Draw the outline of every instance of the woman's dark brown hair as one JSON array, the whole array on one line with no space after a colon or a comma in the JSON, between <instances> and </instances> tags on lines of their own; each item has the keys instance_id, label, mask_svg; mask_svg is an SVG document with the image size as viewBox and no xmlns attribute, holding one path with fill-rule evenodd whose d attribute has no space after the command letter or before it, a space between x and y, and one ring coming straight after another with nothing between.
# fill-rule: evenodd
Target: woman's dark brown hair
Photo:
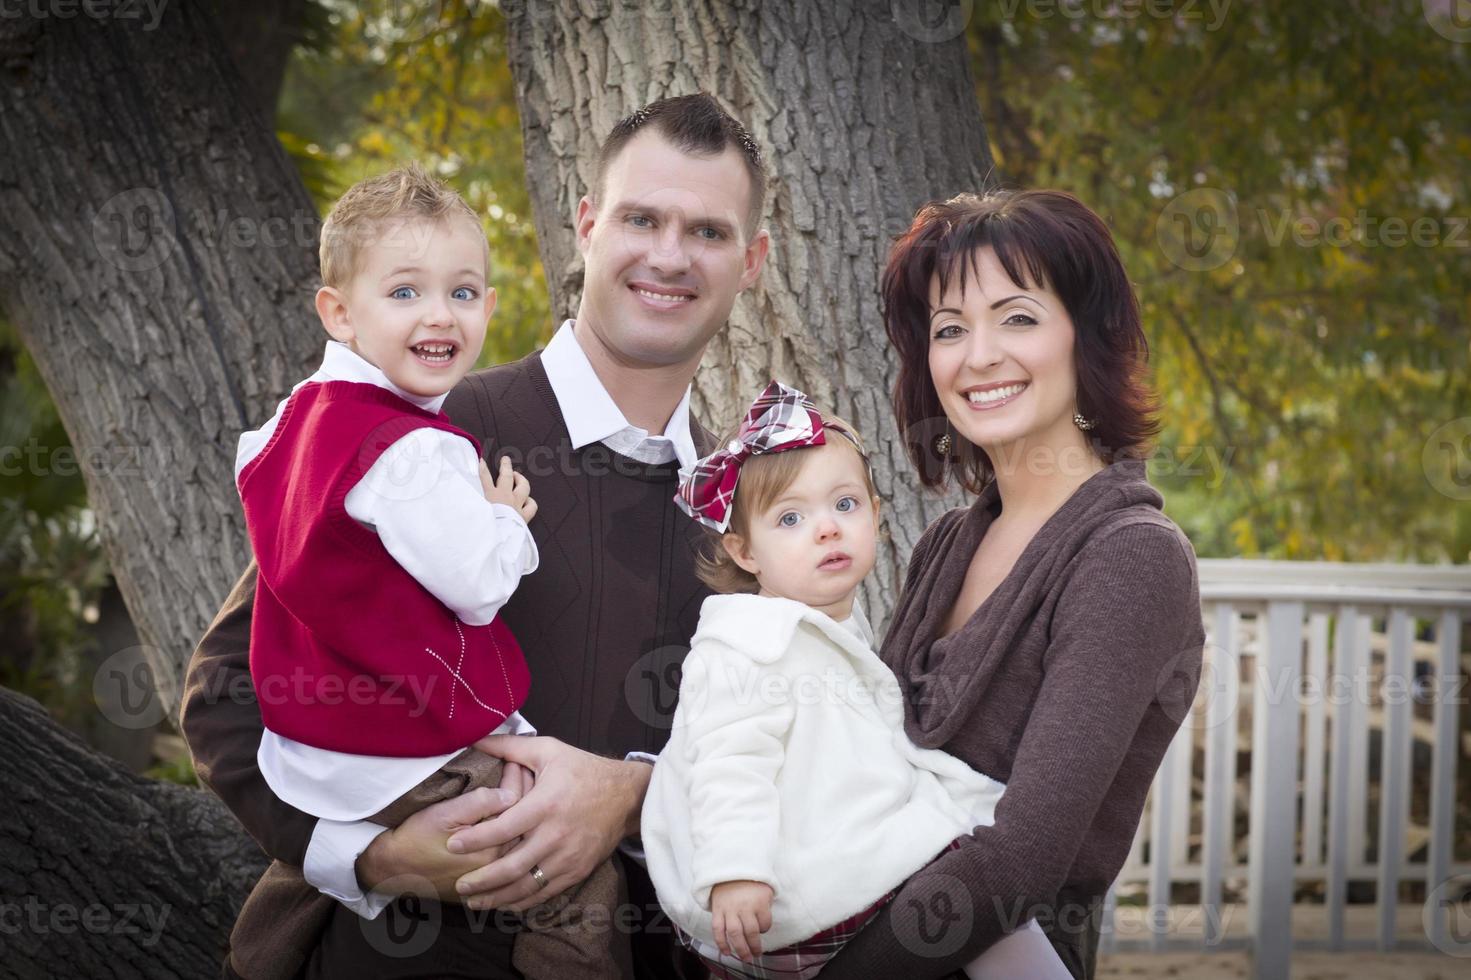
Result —
<instances>
[{"instance_id":1,"label":"woman's dark brown hair","mask_svg":"<svg viewBox=\"0 0 1471 980\"><path fill-rule=\"evenodd\" d=\"M979 493L995 474L986 452L962 438L946 418L928 368L931 287L936 278L942 294L953 280L962 286L977 270L977 250L990 247L1011 280L1023 289L1048 288L1063 301L1075 329L1074 359L1079 413L1097 424L1085 435L1103 461L1147 454L1159 428L1155 395L1147 379L1148 348L1136 298L1109 229L1097 215L1071 194L1053 190L1001 191L981 195L967 194L924 205L891 249L881 285L887 334L901 361L893 395L894 413L909 456L925 486L942 488L952 476L970 493ZM951 434L952 450L942 458L933 444L942 433Z\"/></svg>"}]
</instances>

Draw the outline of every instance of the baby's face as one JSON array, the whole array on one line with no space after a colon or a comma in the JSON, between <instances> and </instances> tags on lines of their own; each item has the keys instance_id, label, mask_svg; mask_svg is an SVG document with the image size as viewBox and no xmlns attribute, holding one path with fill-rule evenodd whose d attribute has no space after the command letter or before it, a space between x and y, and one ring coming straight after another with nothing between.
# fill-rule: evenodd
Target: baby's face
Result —
<instances>
[{"instance_id":1,"label":"baby's face","mask_svg":"<svg viewBox=\"0 0 1471 980\"><path fill-rule=\"evenodd\" d=\"M746 540L727 534L731 544L744 545L743 558L749 558L763 593L800 601L837 619L847 618L856 589L875 563L877 533L879 524L878 501L870 495L862 459L843 436L829 432L824 446L800 450L804 462L794 483L763 513L752 516Z\"/></svg>"},{"instance_id":2,"label":"baby's face","mask_svg":"<svg viewBox=\"0 0 1471 980\"><path fill-rule=\"evenodd\" d=\"M456 216L437 221L423 218L392 219L377 228L377 238L360 254L360 267L344 291L338 329L327 323L329 332L383 371L392 383L415 396L430 397L447 393L473 366L484 344L487 322L495 306L495 292L486 285L486 244L483 230L468 217Z\"/></svg>"}]
</instances>

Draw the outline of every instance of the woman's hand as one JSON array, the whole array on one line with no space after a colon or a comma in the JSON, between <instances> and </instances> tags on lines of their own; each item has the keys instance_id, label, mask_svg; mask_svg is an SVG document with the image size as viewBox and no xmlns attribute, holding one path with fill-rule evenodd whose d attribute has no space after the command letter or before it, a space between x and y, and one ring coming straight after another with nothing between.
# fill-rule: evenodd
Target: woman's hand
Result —
<instances>
[{"instance_id":1,"label":"woman's hand","mask_svg":"<svg viewBox=\"0 0 1471 980\"><path fill-rule=\"evenodd\" d=\"M749 962L762 953L760 934L771 929L771 906L774 890L765 883L747 880L736 880L715 885L711 892L714 937L721 952Z\"/></svg>"}]
</instances>

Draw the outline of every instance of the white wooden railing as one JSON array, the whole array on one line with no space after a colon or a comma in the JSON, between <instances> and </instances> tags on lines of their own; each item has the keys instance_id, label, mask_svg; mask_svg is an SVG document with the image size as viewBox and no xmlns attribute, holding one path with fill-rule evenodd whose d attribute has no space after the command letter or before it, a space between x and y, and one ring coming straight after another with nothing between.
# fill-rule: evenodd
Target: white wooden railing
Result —
<instances>
[{"instance_id":1,"label":"white wooden railing","mask_svg":"<svg viewBox=\"0 0 1471 980\"><path fill-rule=\"evenodd\" d=\"M1155 780L1136 842L1105 907L1102 950L1250 949L1258 978L1287 977L1292 949L1464 949L1467 937L1447 935L1451 907L1426 907L1413 936L1397 926L1400 883L1421 882L1432 896L1445 881L1471 873L1471 863L1455 861L1453 832L1456 768L1465 748L1458 730L1458 710L1468 697L1462 622L1471 615L1471 567L1237 560L1200 561L1202 606L1208 637L1199 693ZM1294 935L1294 892L1321 883L1326 927L1316 940ZM1350 883L1374 882L1375 912L1372 935L1349 935L1345 923ZM1428 778L1413 782L1413 743L1429 743ZM1186 901L1171 894L1183 884L1201 928L1175 929ZM1146 901L1139 930L1117 928L1140 897ZM1371 789L1377 790L1377 841L1372 856L1368 849ZM1408 819L1415 786L1429 820L1412 828ZM1237 787L1237 753L1249 758L1249 786ZM1245 902L1245 929L1227 930L1227 918ZM1380 752L1371 760L1370 730L1381 732Z\"/></svg>"}]
</instances>

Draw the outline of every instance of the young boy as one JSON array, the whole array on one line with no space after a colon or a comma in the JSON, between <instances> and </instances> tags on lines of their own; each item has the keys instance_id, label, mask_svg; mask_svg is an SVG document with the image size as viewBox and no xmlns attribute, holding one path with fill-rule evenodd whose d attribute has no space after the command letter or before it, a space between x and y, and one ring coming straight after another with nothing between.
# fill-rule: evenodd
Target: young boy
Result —
<instances>
[{"instance_id":1,"label":"young boy","mask_svg":"<svg viewBox=\"0 0 1471 980\"><path fill-rule=\"evenodd\" d=\"M323 820L395 825L432 802L503 781L501 763L466 747L488 734L536 732L517 711L529 688L529 672L515 639L495 615L539 558L527 523L537 511L527 481L504 461L492 477L473 438L449 423L440 409L447 393L475 365L496 299L487 284L488 246L478 218L459 196L413 165L353 185L334 207L323 227L317 312L330 339L320 369L296 387L264 426L241 435L235 474L259 571L249 660L266 730L257 755L261 772L277 797ZM232 966L244 977L292 976L304 965L333 902L286 865L275 864L252 893L232 934ZM607 931L584 928L577 910L617 902L617 873L607 864L585 883L557 928L525 933L516 943L514 962L527 977L605 976L618 971ZM505 783L517 792L525 774L508 770Z\"/></svg>"}]
</instances>

